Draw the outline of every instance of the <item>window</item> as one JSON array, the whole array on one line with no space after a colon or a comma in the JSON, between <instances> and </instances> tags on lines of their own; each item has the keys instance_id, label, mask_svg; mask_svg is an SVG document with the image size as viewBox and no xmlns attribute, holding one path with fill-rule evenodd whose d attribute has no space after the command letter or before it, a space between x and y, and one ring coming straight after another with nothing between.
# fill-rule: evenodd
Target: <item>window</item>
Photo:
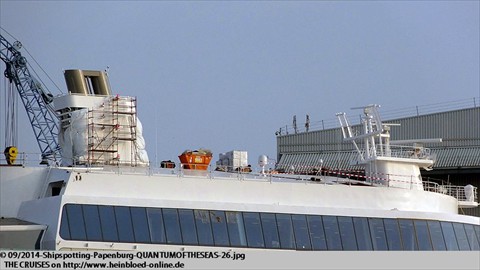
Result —
<instances>
[{"instance_id":1,"label":"window","mask_svg":"<svg viewBox=\"0 0 480 270\"><path fill-rule=\"evenodd\" d=\"M480 245L475 233L474 229L474 225L468 224L464 224L465 229L467 238L469 242L472 251L473 250L480 250Z\"/></svg>"},{"instance_id":2,"label":"window","mask_svg":"<svg viewBox=\"0 0 480 270\"><path fill-rule=\"evenodd\" d=\"M427 222L429 229L432 242L433 250L446 250L446 247L441 226L439 221L435 221L429 220Z\"/></svg>"},{"instance_id":3,"label":"window","mask_svg":"<svg viewBox=\"0 0 480 270\"><path fill-rule=\"evenodd\" d=\"M385 235L386 233L388 248L389 246L389 250L402 250L402 244L400 236L399 228L397 219L384 219Z\"/></svg>"},{"instance_id":4,"label":"window","mask_svg":"<svg viewBox=\"0 0 480 270\"><path fill-rule=\"evenodd\" d=\"M130 208L133 225L133 227L135 242L144 243L149 243L151 238L150 237L149 229L148 224L146 210L145 208L135 207L131 207L133 208Z\"/></svg>"},{"instance_id":5,"label":"window","mask_svg":"<svg viewBox=\"0 0 480 270\"><path fill-rule=\"evenodd\" d=\"M170 244L182 244L182 238L180 228L179 220L178 216L177 209L163 209L163 216L164 220L165 228L167 243Z\"/></svg>"},{"instance_id":6,"label":"window","mask_svg":"<svg viewBox=\"0 0 480 270\"><path fill-rule=\"evenodd\" d=\"M245 246L247 245L245 233L245 230L243 222L243 216L241 212L226 212L226 217L228 230L229 234L230 242L232 246Z\"/></svg>"},{"instance_id":7,"label":"window","mask_svg":"<svg viewBox=\"0 0 480 270\"><path fill-rule=\"evenodd\" d=\"M444 237L444 238L446 245L447 250L458 250L458 246L453 227L452 223L448 222L440 222Z\"/></svg>"},{"instance_id":8,"label":"window","mask_svg":"<svg viewBox=\"0 0 480 270\"><path fill-rule=\"evenodd\" d=\"M475 224L474 229L476 233L477 239L480 243L480 225L476 225Z\"/></svg>"},{"instance_id":9,"label":"window","mask_svg":"<svg viewBox=\"0 0 480 270\"><path fill-rule=\"evenodd\" d=\"M427 223L425 220L415 220L414 223L418 242L418 246L420 250L432 250L432 246L430 238L430 235L428 230Z\"/></svg>"},{"instance_id":10,"label":"window","mask_svg":"<svg viewBox=\"0 0 480 270\"><path fill-rule=\"evenodd\" d=\"M243 214L246 233L248 246L251 247L257 248L261 248L265 247L264 242L260 220L259 213L246 212Z\"/></svg>"},{"instance_id":11,"label":"window","mask_svg":"<svg viewBox=\"0 0 480 270\"><path fill-rule=\"evenodd\" d=\"M162 209L148 208L146 210L148 219L150 238L151 236L151 242L157 244L162 243L166 243L165 229L163 220Z\"/></svg>"},{"instance_id":12,"label":"window","mask_svg":"<svg viewBox=\"0 0 480 270\"><path fill-rule=\"evenodd\" d=\"M338 222L341 239L343 248L343 250L357 250L357 245L354 228L353 223L353 221L351 217L347 217L339 216L338 218Z\"/></svg>"},{"instance_id":13,"label":"window","mask_svg":"<svg viewBox=\"0 0 480 270\"><path fill-rule=\"evenodd\" d=\"M412 220L402 219L398 219L401 235L401 237L403 245L403 249L406 250L418 250L418 247L416 239L414 226Z\"/></svg>"},{"instance_id":14,"label":"window","mask_svg":"<svg viewBox=\"0 0 480 270\"><path fill-rule=\"evenodd\" d=\"M84 223L84 219L81 205L69 204L65 206L67 211L68 216L70 232L72 241L73 240L86 240L86 233Z\"/></svg>"},{"instance_id":15,"label":"window","mask_svg":"<svg viewBox=\"0 0 480 270\"><path fill-rule=\"evenodd\" d=\"M382 219L378 218L369 218L369 224L372 241L374 250L388 250L388 247L386 239L384 224Z\"/></svg>"},{"instance_id":16,"label":"window","mask_svg":"<svg viewBox=\"0 0 480 270\"><path fill-rule=\"evenodd\" d=\"M210 211L210 215L212 227L214 242L215 246L228 246L230 245L229 241L228 234L225 217L225 213L222 211L218 211L214 210L216 211Z\"/></svg>"},{"instance_id":17,"label":"window","mask_svg":"<svg viewBox=\"0 0 480 270\"><path fill-rule=\"evenodd\" d=\"M327 246L326 241L323 225L322 218L321 216L307 216L307 221L309 229L310 234L310 238L312 243L313 250L327 250Z\"/></svg>"},{"instance_id":18,"label":"window","mask_svg":"<svg viewBox=\"0 0 480 270\"><path fill-rule=\"evenodd\" d=\"M212 230L210 221L209 212L208 210L194 210L195 219L198 237L199 244L202 245L208 245L213 246L214 243L213 240Z\"/></svg>"},{"instance_id":19,"label":"window","mask_svg":"<svg viewBox=\"0 0 480 270\"><path fill-rule=\"evenodd\" d=\"M102 239L102 235L101 231L100 220L98 211L98 207L94 205L83 205L83 210L85 221L87 240L94 241L101 241Z\"/></svg>"},{"instance_id":20,"label":"window","mask_svg":"<svg viewBox=\"0 0 480 270\"><path fill-rule=\"evenodd\" d=\"M326 239L328 250L342 250L342 248L340 234L338 226L337 217L335 216L323 216L323 223L325 231Z\"/></svg>"},{"instance_id":21,"label":"window","mask_svg":"<svg viewBox=\"0 0 480 270\"><path fill-rule=\"evenodd\" d=\"M103 241L110 242L117 242L118 240L118 234L117 229L116 220L113 208L112 206L98 206L102 231Z\"/></svg>"},{"instance_id":22,"label":"window","mask_svg":"<svg viewBox=\"0 0 480 270\"><path fill-rule=\"evenodd\" d=\"M459 245L459 250L471 250L467 238L463 224L459 223L453 223L454 231L457 239L458 247Z\"/></svg>"},{"instance_id":23,"label":"window","mask_svg":"<svg viewBox=\"0 0 480 270\"><path fill-rule=\"evenodd\" d=\"M262 225L264 238L265 240L265 247L268 248L280 248L280 242L278 234L277 225L276 221L275 214L269 213L262 213L260 214Z\"/></svg>"},{"instance_id":24,"label":"window","mask_svg":"<svg viewBox=\"0 0 480 270\"><path fill-rule=\"evenodd\" d=\"M67 212L67 208L65 205L63 208L61 220L60 229L60 237L64 239L71 239L69 227L68 220Z\"/></svg>"},{"instance_id":25,"label":"window","mask_svg":"<svg viewBox=\"0 0 480 270\"><path fill-rule=\"evenodd\" d=\"M179 209L178 212L180 223L182 235L183 243L186 244L193 245L197 245L198 243L197 235L196 231L195 220L193 212L193 210L183 209Z\"/></svg>"},{"instance_id":26,"label":"window","mask_svg":"<svg viewBox=\"0 0 480 270\"><path fill-rule=\"evenodd\" d=\"M292 215L292 219L294 231L294 235L296 242L296 249L303 250L311 250L311 245L310 241L308 228L305 215Z\"/></svg>"},{"instance_id":27,"label":"window","mask_svg":"<svg viewBox=\"0 0 480 270\"><path fill-rule=\"evenodd\" d=\"M280 244L281 248L286 249L295 249L295 242L292 223L291 220L291 215L287 214L276 214L277 224L280 240Z\"/></svg>"},{"instance_id":28,"label":"window","mask_svg":"<svg viewBox=\"0 0 480 270\"><path fill-rule=\"evenodd\" d=\"M133 232L133 227L129 207L117 206L115 206L114 209L117 222L119 241L122 242L135 242Z\"/></svg>"},{"instance_id":29,"label":"window","mask_svg":"<svg viewBox=\"0 0 480 270\"><path fill-rule=\"evenodd\" d=\"M369 228L368 219L364 217L354 217L353 220L356 237L359 251L360 250L373 250L372 241Z\"/></svg>"}]
</instances>

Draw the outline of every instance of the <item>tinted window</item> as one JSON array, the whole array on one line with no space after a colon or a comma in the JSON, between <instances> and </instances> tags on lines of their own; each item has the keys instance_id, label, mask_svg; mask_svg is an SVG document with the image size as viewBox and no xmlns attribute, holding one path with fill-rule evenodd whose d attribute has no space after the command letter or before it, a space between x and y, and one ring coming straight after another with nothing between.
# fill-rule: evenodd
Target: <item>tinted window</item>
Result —
<instances>
[{"instance_id":1,"label":"tinted window","mask_svg":"<svg viewBox=\"0 0 480 270\"><path fill-rule=\"evenodd\" d=\"M470 246L468 242L467 238L463 224L459 223L453 223L454 230L457 240L458 245L460 250L470 250Z\"/></svg>"},{"instance_id":2,"label":"tinted window","mask_svg":"<svg viewBox=\"0 0 480 270\"><path fill-rule=\"evenodd\" d=\"M263 233L265 241L265 247L270 248L280 248L280 242L278 234L277 225L276 221L275 214L269 213L261 213L260 215L262 223Z\"/></svg>"},{"instance_id":3,"label":"tinted window","mask_svg":"<svg viewBox=\"0 0 480 270\"><path fill-rule=\"evenodd\" d=\"M180 230L179 217L178 219L177 209L163 209L163 215L166 235L167 243L170 244L180 244L182 243L182 239Z\"/></svg>"},{"instance_id":4,"label":"tinted window","mask_svg":"<svg viewBox=\"0 0 480 270\"><path fill-rule=\"evenodd\" d=\"M354 217L353 220L356 237L359 251L360 250L373 250L372 241L371 239L369 226L367 218L361 217Z\"/></svg>"},{"instance_id":5,"label":"tinted window","mask_svg":"<svg viewBox=\"0 0 480 270\"><path fill-rule=\"evenodd\" d=\"M191 245L198 244L196 229L194 215L192 210L183 209L179 209L178 211L180 222L182 237L184 245L185 244L189 244Z\"/></svg>"},{"instance_id":6,"label":"tinted window","mask_svg":"<svg viewBox=\"0 0 480 270\"><path fill-rule=\"evenodd\" d=\"M399 222L395 219L384 219L385 233L386 233L388 248L389 246L389 250L402 250L402 243L401 241L398 223Z\"/></svg>"},{"instance_id":7,"label":"tinted window","mask_svg":"<svg viewBox=\"0 0 480 270\"><path fill-rule=\"evenodd\" d=\"M433 249L436 250L446 250L446 247L441 226L439 221L433 221L429 220L427 222L429 229L432 242Z\"/></svg>"},{"instance_id":8,"label":"tinted window","mask_svg":"<svg viewBox=\"0 0 480 270\"><path fill-rule=\"evenodd\" d=\"M150 241L150 236L147 218L146 212L145 208L135 207L130 208L132 218L134 235L136 242L147 243L151 242Z\"/></svg>"},{"instance_id":9,"label":"tinted window","mask_svg":"<svg viewBox=\"0 0 480 270\"><path fill-rule=\"evenodd\" d=\"M211 222L212 226L213 233L214 243L217 246L228 246L230 245L228 237L228 233L226 223L225 215L223 211L210 211Z\"/></svg>"},{"instance_id":10,"label":"tinted window","mask_svg":"<svg viewBox=\"0 0 480 270\"><path fill-rule=\"evenodd\" d=\"M100 220L98 211L98 207L94 205L83 205L83 209L85 221L87 240L94 241L101 241L102 239Z\"/></svg>"},{"instance_id":11,"label":"tinted window","mask_svg":"<svg viewBox=\"0 0 480 270\"><path fill-rule=\"evenodd\" d=\"M60 229L60 237L64 239L70 239L70 232L69 228L67 212L66 207L65 205L63 208L61 220Z\"/></svg>"},{"instance_id":12,"label":"tinted window","mask_svg":"<svg viewBox=\"0 0 480 270\"><path fill-rule=\"evenodd\" d=\"M277 224L280 240L280 242L281 248L286 249L294 249L295 247L295 242L292 223L291 220L291 215L287 214L276 214Z\"/></svg>"},{"instance_id":13,"label":"tinted window","mask_svg":"<svg viewBox=\"0 0 480 270\"><path fill-rule=\"evenodd\" d=\"M166 243L166 239L163 218L162 211L161 209L147 208L147 213L149 229L151 239L152 243Z\"/></svg>"},{"instance_id":14,"label":"tinted window","mask_svg":"<svg viewBox=\"0 0 480 270\"><path fill-rule=\"evenodd\" d=\"M372 241L374 250L388 250L388 249L383 221L383 220L379 218L369 218L369 224Z\"/></svg>"},{"instance_id":15,"label":"tinted window","mask_svg":"<svg viewBox=\"0 0 480 270\"><path fill-rule=\"evenodd\" d=\"M411 220L402 219L398 220L399 224L402 241L404 250L418 250L418 247L416 239L414 226L412 220Z\"/></svg>"},{"instance_id":16,"label":"tinted window","mask_svg":"<svg viewBox=\"0 0 480 270\"><path fill-rule=\"evenodd\" d=\"M114 207L117 224L119 239L119 241L124 242L134 242L133 229L129 207L121 207L115 206L117 207Z\"/></svg>"},{"instance_id":17,"label":"tinted window","mask_svg":"<svg viewBox=\"0 0 480 270\"><path fill-rule=\"evenodd\" d=\"M210 220L209 211L205 210L194 210L198 239L200 245L213 245L213 238L211 225Z\"/></svg>"},{"instance_id":18,"label":"tinted window","mask_svg":"<svg viewBox=\"0 0 480 270\"><path fill-rule=\"evenodd\" d=\"M310 241L308 228L305 215L292 215L292 219L294 230L294 235L296 243L296 249L311 250L311 245Z\"/></svg>"},{"instance_id":19,"label":"tinted window","mask_svg":"<svg viewBox=\"0 0 480 270\"><path fill-rule=\"evenodd\" d=\"M338 226L337 217L335 216L323 216L323 223L327 242L327 246L329 250L342 250L342 248L339 229Z\"/></svg>"},{"instance_id":20,"label":"tinted window","mask_svg":"<svg viewBox=\"0 0 480 270\"><path fill-rule=\"evenodd\" d=\"M81 205L68 204L66 207L68 216L71 238L73 240L86 240L86 233L84 223L84 219Z\"/></svg>"},{"instance_id":21,"label":"tinted window","mask_svg":"<svg viewBox=\"0 0 480 270\"><path fill-rule=\"evenodd\" d=\"M476 234L474 230L474 225L468 224L464 224L465 229L467 238L469 242L470 246L472 250L480 250L480 246L477 237L476 239Z\"/></svg>"},{"instance_id":22,"label":"tinted window","mask_svg":"<svg viewBox=\"0 0 480 270\"><path fill-rule=\"evenodd\" d=\"M118 239L118 234L117 230L115 214L112 206L98 206L99 211L102 230L103 241L109 242L110 241L114 242L119 240Z\"/></svg>"},{"instance_id":23,"label":"tinted window","mask_svg":"<svg viewBox=\"0 0 480 270\"><path fill-rule=\"evenodd\" d=\"M430 236L427 225L427 222L423 220L415 220L414 222L416 234L418 242L418 246L420 250L432 250L432 246L430 238Z\"/></svg>"},{"instance_id":24,"label":"tinted window","mask_svg":"<svg viewBox=\"0 0 480 270\"><path fill-rule=\"evenodd\" d=\"M315 250L326 250L327 248L326 240L324 232L323 224L321 216L307 216L307 220L311 239L313 248Z\"/></svg>"},{"instance_id":25,"label":"tinted window","mask_svg":"<svg viewBox=\"0 0 480 270\"><path fill-rule=\"evenodd\" d=\"M357 245L354 228L353 223L353 221L351 217L345 217L339 216L338 218L338 222L341 239L343 248L343 250L357 250Z\"/></svg>"},{"instance_id":26,"label":"tinted window","mask_svg":"<svg viewBox=\"0 0 480 270\"><path fill-rule=\"evenodd\" d=\"M246 233L248 245L250 247L264 247L264 243L259 213L253 213L247 212L243 214Z\"/></svg>"},{"instance_id":27,"label":"tinted window","mask_svg":"<svg viewBox=\"0 0 480 270\"><path fill-rule=\"evenodd\" d=\"M227 225L229 234L230 242L232 246L245 246L247 245L244 225L243 222L243 216L241 212L226 212Z\"/></svg>"},{"instance_id":28,"label":"tinted window","mask_svg":"<svg viewBox=\"0 0 480 270\"><path fill-rule=\"evenodd\" d=\"M480 225L476 225L475 224L474 229L476 233L477 239L480 243Z\"/></svg>"},{"instance_id":29,"label":"tinted window","mask_svg":"<svg viewBox=\"0 0 480 270\"><path fill-rule=\"evenodd\" d=\"M443 232L444 238L446 244L447 250L458 250L458 247L452 223L448 222L439 222L441 223L441 227Z\"/></svg>"}]
</instances>

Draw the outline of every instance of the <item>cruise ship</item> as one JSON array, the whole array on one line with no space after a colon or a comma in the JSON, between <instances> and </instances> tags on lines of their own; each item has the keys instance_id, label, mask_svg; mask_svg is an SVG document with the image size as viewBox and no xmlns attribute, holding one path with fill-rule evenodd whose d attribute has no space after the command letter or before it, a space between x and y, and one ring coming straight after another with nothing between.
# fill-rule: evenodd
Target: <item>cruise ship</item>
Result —
<instances>
[{"instance_id":1,"label":"cruise ship","mask_svg":"<svg viewBox=\"0 0 480 270\"><path fill-rule=\"evenodd\" d=\"M53 97L40 87L22 64L19 44L12 45L2 37L2 59L7 65L6 75L17 87L21 96L38 102L38 111L25 106L31 112L46 110L44 114L36 114L36 118L30 118L42 153L42 166L32 164L26 154L21 153L13 146L8 146L0 166L0 249L85 250L115 250L130 251L153 250L189 251L222 250L347 251L363 250L462 251L480 250L480 218L459 214L459 208L478 207L477 188L471 185L463 186L442 185L422 179L421 170L431 170L435 156L417 140L399 143L390 138L390 128L399 128L381 121L379 105L372 104L363 107L362 129L353 129L345 113L336 113L345 139L355 145L359 157L351 163L364 169L356 173L348 172L332 175L323 170L321 160L317 166L304 166L301 174L287 166L274 166L265 155L258 158L258 166L248 166L247 152L234 150L219 155L219 160L212 164L213 154L206 149L184 150L179 145L179 160L152 164L148 158L142 133L142 125L137 115L136 97L113 95L105 71L71 69L64 72L68 94Z\"/></svg>"}]
</instances>

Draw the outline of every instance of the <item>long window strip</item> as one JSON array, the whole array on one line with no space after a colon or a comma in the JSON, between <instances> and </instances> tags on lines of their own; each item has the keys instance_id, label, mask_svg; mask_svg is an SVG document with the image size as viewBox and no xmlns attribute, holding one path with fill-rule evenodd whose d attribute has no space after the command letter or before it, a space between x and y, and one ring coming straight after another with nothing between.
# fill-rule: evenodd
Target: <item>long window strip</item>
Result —
<instances>
[{"instance_id":1,"label":"long window strip","mask_svg":"<svg viewBox=\"0 0 480 270\"><path fill-rule=\"evenodd\" d=\"M72 238L72 240L76 240L78 239L74 239L71 235L72 228L70 228L70 225L71 221L68 215L72 215L76 212L73 209L74 208L73 204L67 204L64 208L64 214L66 214L66 218L62 218L62 222L67 222L68 224L68 228L70 232L69 238ZM420 226L425 234L427 235L423 235L423 238L429 242L431 248L432 247L433 247L429 228L428 223L425 229L424 226ZM293 222L291 218L291 215L287 214L286 215L290 216L290 228L293 233L290 237L293 241L294 249L298 243L296 243L295 238L295 230ZM86 222L83 209L82 205L78 205L77 207L80 206L82 219L84 221L83 232L85 232L85 239L79 239L82 240L86 240L87 238L86 226L85 222ZM423 225L426 220L414 220L418 222L412 222L414 226L412 227L415 231L415 235L417 239L418 237L421 232L417 232L417 227L415 223L419 223ZM244 212L247 213L254 213L258 215L259 220L260 230L258 231L262 236L262 241L263 239L264 231L260 217L260 213L252 212ZM113 210L113 217L116 227L118 228L118 220L115 213L116 213L115 208L112 206L102 206L105 207L110 207L110 210ZM312 232L309 226L310 226L308 222L307 223L308 235L310 243L312 243L312 247L313 247ZM452 225L454 225L452 223L448 222L443 222L445 223L449 223L451 230L452 232L453 230L453 235L456 242L458 241L457 237L455 235L456 233ZM145 213L147 217L147 222L149 226L149 235L151 231L149 219L146 209L145 208ZM383 231L385 237L384 241L388 237L385 230L385 226L383 223ZM164 232L166 229L165 218L163 217L162 218ZM338 232L340 234L340 230L337 217L333 216L337 219L336 225ZM135 237L133 224L133 221L131 221L131 226L133 237ZM472 224L474 233L476 234L478 225L473 225ZM178 214L178 208L173 210L177 210L178 225L180 226L180 222ZM227 225L226 224L227 230L227 235L228 239L230 239L230 235L228 231L229 230ZM325 226L323 223L323 233L327 233L328 230L325 230ZM357 233L355 226L354 227L354 232L357 239L358 237ZM468 235L465 229L463 231L463 232L465 236L464 238ZM130 213L130 219L132 220L131 214L131 210L132 209L128 208ZM117 237L119 237L118 233L120 233L118 229L116 231L115 229L113 230L117 232ZM162 217L163 213L162 208L157 208L162 212ZM400 230L400 235L402 235L403 231L403 229ZM264 245L259 248L265 248L265 240L264 242ZM102 228L99 229L102 231L102 237L104 233ZM102 218L99 218L101 225L102 223ZM243 217L243 212L234 212L237 213L242 214ZM403 219L397 219L397 223L398 222ZM442 228L442 234L446 233L444 232L443 231L443 226ZM98 208L99 216L100 214L100 209ZM122 242L118 240L116 241L112 241L114 242ZM383 221L381 222L384 223L384 219L379 219ZM68 210L71 210L68 208L72 208L72 212ZM470 242L468 242L465 246L470 244ZM317 217L322 217L322 215L317 215L319 216ZM335 229L331 232L335 233ZM183 239L179 241L183 243ZM341 237L339 234L340 240L341 242ZM245 227L245 222L243 222L243 223ZM387 243L386 244L388 245L388 241L386 241ZM323 222L323 217L322 219L322 224ZM465 227L463 225L462 228L464 228ZM213 231L212 233L212 238L213 236ZM373 240L373 234L371 237L372 237ZM462 224L464 223L460 223L458 224ZM248 237L248 233L246 236ZM461 241L465 240L467 239L464 239ZM326 234L323 235L327 236ZM210 228L212 228L211 225ZM380 229L379 226L378 229ZM69 206L72 205L71 207ZM207 212L208 214L208 209ZM277 225L278 227L278 222ZM258 248L260 247L255 247Z\"/></svg>"}]
</instances>

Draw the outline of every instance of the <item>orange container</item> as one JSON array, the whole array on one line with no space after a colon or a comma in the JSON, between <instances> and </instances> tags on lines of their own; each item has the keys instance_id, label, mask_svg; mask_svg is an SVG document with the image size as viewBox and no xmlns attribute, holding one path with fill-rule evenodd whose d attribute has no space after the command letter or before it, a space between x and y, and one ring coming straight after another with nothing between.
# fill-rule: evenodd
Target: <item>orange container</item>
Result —
<instances>
[{"instance_id":1,"label":"orange container","mask_svg":"<svg viewBox=\"0 0 480 270\"><path fill-rule=\"evenodd\" d=\"M180 161L183 165L184 170L185 169L202 170L207 170L209 163L211 162L212 156L211 154L205 154L197 152L184 152L183 154L179 156Z\"/></svg>"}]
</instances>

